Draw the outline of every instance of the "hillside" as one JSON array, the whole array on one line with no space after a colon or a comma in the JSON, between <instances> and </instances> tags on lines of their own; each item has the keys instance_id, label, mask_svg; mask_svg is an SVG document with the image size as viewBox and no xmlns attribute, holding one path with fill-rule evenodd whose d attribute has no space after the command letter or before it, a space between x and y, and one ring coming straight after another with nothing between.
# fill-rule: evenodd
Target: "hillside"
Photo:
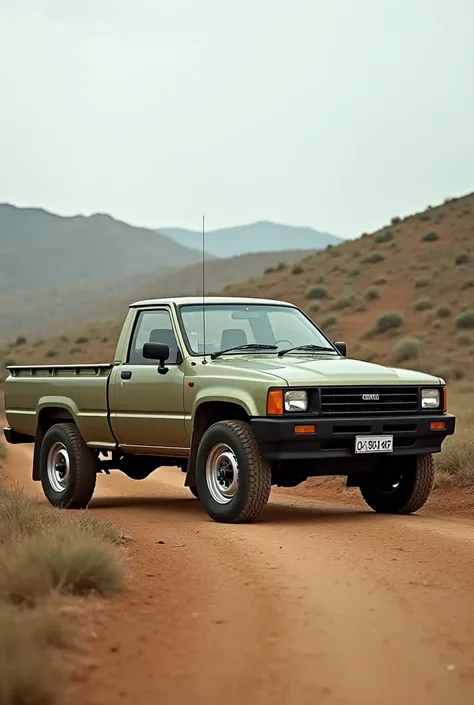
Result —
<instances>
[{"instance_id":1,"label":"hillside","mask_svg":"<svg viewBox=\"0 0 474 705\"><path fill-rule=\"evenodd\" d=\"M325 329L332 339L347 340L350 355L391 365L409 366L441 374L450 380L474 375L474 193L405 218L396 218L376 232L307 257L291 267L266 274L242 284L231 284L223 290L230 295L255 295L290 300L301 306ZM103 360L111 357L122 320L117 319L73 334L63 341L60 337L33 345L10 346L5 355L20 361L40 360L48 356L55 360Z\"/></svg>"},{"instance_id":2,"label":"hillside","mask_svg":"<svg viewBox=\"0 0 474 705\"><path fill-rule=\"evenodd\" d=\"M196 263L157 279L149 277L139 286L139 276L136 277L136 287L128 289L122 285L114 291L109 292L113 294L99 302L88 301L87 292L83 292L83 305L75 311L74 316L52 318L39 326L30 320L30 328L23 331L29 338L44 337L58 329L65 333L98 321L108 320L112 317L123 317L131 301L165 296L193 295L202 292L202 263ZM301 258L305 251L298 250L285 252L272 252L249 254L231 258L210 260L206 265L205 276L207 293L219 291L227 284L239 282L248 277L257 277L270 268L281 268L290 265ZM2 320L2 312L0 308L0 323Z\"/></svg>"},{"instance_id":3,"label":"hillside","mask_svg":"<svg viewBox=\"0 0 474 705\"><path fill-rule=\"evenodd\" d=\"M298 227L266 221L261 221L255 223L210 231L206 235L206 251L219 257L230 257L246 253L281 251L290 249L314 250L324 249L328 244L337 245L343 240L333 235L317 231L308 227ZM184 246L196 248L201 246L201 232L177 228L165 228L158 230Z\"/></svg>"},{"instance_id":4,"label":"hillside","mask_svg":"<svg viewBox=\"0 0 474 705\"><path fill-rule=\"evenodd\" d=\"M197 260L200 252L178 244L173 240L155 231L131 226L104 214L66 217L56 215L41 209L16 207L8 204L0 204L0 291L30 290L92 279L129 276L155 269L160 272L171 267L180 267Z\"/></svg>"}]
</instances>

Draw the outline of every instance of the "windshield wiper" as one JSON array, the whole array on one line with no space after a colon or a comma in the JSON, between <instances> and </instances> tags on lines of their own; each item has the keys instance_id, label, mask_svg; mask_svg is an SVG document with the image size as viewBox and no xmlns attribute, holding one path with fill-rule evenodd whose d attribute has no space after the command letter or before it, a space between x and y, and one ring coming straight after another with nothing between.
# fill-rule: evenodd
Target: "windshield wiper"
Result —
<instances>
[{"instance_id":1,"label":"windshield wiper","mask_svg":"<svg viewBox=\"0 0 474 705\"><path fill-rule=\"evenodd\" d=\"M304 351L313 352L331 352L333 353L337 351L333 348L319 345L310 344L302 345L293 347L286 349L281 350L278 352L278 356L281 357L286 354L291 352L300 350Z\"/></svg>"},{"instance_id":2,"label":"windshield wiper","mask_svg":"<svg viewBox=\"0 0 474 705\"><path fill-rule=\"evenodd\" d=\"M259 344L253 343L255 344L246 344L232 347L212 353L209 357L213 360L217 358L218 356L237 350L276 350L279 348L275 345Z\"/></svg>"}]
</instances>

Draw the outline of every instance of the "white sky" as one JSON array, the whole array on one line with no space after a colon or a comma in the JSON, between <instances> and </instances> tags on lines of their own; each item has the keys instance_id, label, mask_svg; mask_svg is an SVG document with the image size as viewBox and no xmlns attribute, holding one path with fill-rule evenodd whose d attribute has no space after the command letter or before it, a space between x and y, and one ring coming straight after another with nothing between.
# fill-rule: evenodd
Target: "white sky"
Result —
<instances>
[{"instance_id":1,"label":"white sky","mask_svg":"<svg viewBox=\"0 0 474 705\"><path fill-rule=\"evenodd\" d=\"M474 2L470 0L0 0L0 201L39 206L64 214L106 212L132 223L154 227L174 225L199 229L203 211L209 228L266 219L306 225L351 237L378 227L390 219L474 190Z\"/></svg>"}]
</instances>

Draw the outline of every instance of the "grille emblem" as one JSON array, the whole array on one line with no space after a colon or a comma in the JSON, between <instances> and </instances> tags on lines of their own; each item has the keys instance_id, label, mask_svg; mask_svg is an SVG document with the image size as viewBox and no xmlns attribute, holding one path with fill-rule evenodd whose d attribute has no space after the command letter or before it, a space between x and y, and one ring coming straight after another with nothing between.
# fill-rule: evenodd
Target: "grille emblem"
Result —
<instances>
[{"instance_id":1,"label":"grille emblem","mask_svg":"<svg viewBox=\"0 0 474 705\"><path fill-rule=\"evenodd\" d=\"M362 400L365 401L379 401L380 399L380 395L378 394L363 394L362 396Z\"/></svg>"}]
</instances>

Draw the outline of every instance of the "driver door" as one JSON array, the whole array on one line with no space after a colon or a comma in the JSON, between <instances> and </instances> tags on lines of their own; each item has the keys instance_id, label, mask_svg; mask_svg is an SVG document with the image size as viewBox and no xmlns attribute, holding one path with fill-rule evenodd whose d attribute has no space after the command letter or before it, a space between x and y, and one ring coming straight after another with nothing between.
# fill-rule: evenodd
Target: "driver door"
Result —
<instances>
[{"instance_id":1,"label":"driver door","mask_svg":"<svg viewBox=\"0 0 474 705\"><path fill-rule=\"evenodd\" d=\"M182 358L169 309L164 307L138 311L126 362L114 368L111 384L111 399L110 404L112 430L120 446L133 453L178 456L187 454L189 446L185 431L183 392L184 382L184 372ZM157 372L158 362L144 358L142 352L145 342L163 343L169 345L170 355L165 364L168 369L167 373L162 375Z\"/></svg>"}]
</instances>

